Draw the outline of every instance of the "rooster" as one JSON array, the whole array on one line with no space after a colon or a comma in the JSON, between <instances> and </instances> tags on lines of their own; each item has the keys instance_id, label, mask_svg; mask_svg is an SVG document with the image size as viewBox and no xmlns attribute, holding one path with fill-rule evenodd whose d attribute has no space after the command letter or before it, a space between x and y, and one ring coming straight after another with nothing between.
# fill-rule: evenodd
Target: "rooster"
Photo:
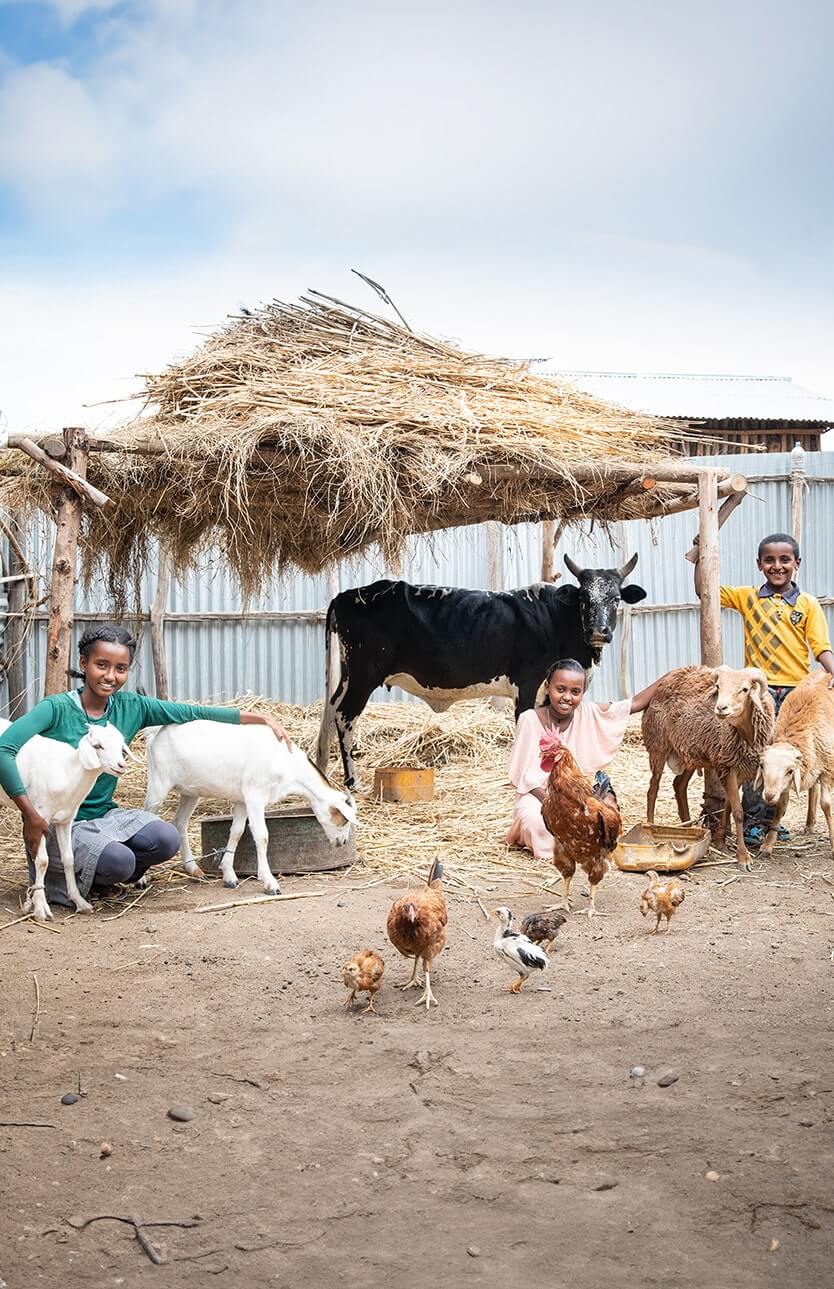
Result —
<instances>
[{"instance_id":1,"label":"rooster","mask_svg":"<svg viewBox=\"0 0 834 1289\"><path fill-rule=\"evenodd\" d=\"M368 992L368 1003L362 1014L369 1012L376 1014L374 1006L374 996L381 986L384 969L384 960L371 949L362 949L343 965L343 977L345 985L350 991L343 1004L345 1008L351 1007L358 993Z\"/></svg>"},{"instance_id":2,"label":"rooster","mask_svg":"<svg viewBox=\"0 0 834 1289\"><path fill-rule=\"evenodd\" d=\"M441 863L435 859L430 870L426 886L418 891L410 893L395 901L390 910L387 921L387 933L391 942L403 956L414 958L414 967L410 981L399 987L405 990L419 985L418 974L420 960L423 962L425 978L424 991L417 1003L427 1008L438 1003L431 990L430 977L433 961L445 946L447 915L446 905L441 886L443 871Z\"/></svg>"},{"instance_id":3,"label":"rooster","mask_svg":"<svg viewBox=\"0 0 834 1289\"><path fill-rule=\"evenodd\" d=\"M540 740L542 770L549 773L542 805L542 816L545 826L554 838L554 865L563 877L562 907L570 912L570 885L578 863L587 874L590 888L589 918L598 913L595 904L595 890L608 870L610 859L622 830L622 820L617 806L601 799L589 785L559 735L553 731L545 731Z\"/></svg>"},{"instance_id":4,"label":"rooster","mask_svg":"<svg viewBox=\"0 0 834 1289\"><path fill-rule=\"evenodd\" d=\"M669 933L672 918L685 898L685 891L681 882L673 877L661 882L657 872L651 871L646 873L649 884L641 894L640 911L644 917L650 911L656 913L656 923L653 933L658 933L661 917L665 916L667 921L666 933Z\"/></svg>"}]
</instances>

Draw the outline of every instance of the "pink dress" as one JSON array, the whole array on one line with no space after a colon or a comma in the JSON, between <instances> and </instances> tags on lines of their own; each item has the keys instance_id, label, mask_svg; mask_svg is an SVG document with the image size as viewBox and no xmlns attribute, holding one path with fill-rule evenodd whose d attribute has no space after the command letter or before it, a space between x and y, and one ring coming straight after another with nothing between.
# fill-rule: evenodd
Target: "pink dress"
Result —
<instances>
[{"instance_id":1,"label":"pink dress","mask_svg":"<svg viewBox=\"0 0 834 1289\"><path fill-rule=\"evenodd\" d=\"M544 729L535 708L520 714L508 766L508 777L517 792L511 827L505 838L506 843L523 846L531 851L536 858L553 861L553 839L542 821L541 803L531 792L546 785L548 774L540 768L541 754L539 743ZM561 738L573 755L582 771L590 777L609 763L622 744L632 701L627 699L602 706L591 702L582 702L576 710L567 729L560 731Z\"/></svg>"}]
</instances>

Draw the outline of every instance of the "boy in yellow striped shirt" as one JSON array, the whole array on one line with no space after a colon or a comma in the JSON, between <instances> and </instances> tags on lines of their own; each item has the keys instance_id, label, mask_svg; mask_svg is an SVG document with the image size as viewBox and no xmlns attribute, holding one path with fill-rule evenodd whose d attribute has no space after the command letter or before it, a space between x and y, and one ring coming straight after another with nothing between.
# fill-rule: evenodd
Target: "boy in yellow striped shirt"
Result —
<instances>
[{"instance_id":1,"label":"boy in yellow striped shirt","mask_svg":"<svg viewBox=\"0 0 834 1289\"><path fill-rule=\"evenodd\" d=\"M799 546L793 537L784 533L775 533L764 538L758 546L757 565L765 580L761 586L720 586L720 606L740 612L743 621L745 665L764 671L778 712L786 696L810 672L811 656L830 674L829 687L834 688L834 656L824 615L818 600L798 587L795 578L801 563ZM747 785L744 791L745 841L754 847L760 845L773 810L766 806L760 794ZM695 591L700 596L700 568L695 564Z\"/></svg>"}]
</instances>

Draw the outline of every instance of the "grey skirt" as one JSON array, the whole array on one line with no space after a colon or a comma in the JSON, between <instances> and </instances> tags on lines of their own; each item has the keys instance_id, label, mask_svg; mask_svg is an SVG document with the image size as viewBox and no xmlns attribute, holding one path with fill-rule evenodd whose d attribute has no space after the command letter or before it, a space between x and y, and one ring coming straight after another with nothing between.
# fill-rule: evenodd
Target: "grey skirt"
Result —
<instances>
[{"instance_id":1,"label":"grey skirt","mask_svg":"<svg viewBox=\"0 0 834 1289\"><path fill-rule=\"evenodd\" d=\"M102 851L112 842L124 842L159 817L143 809L123 809L117 808L97 819L76 821L72 827L71 835L76 879L81 895L86 898L89 894ZM48 902L68 907L74 907L67 893L57 839L54 828L50 828L47 838L47 852L49 860L45 882L45 892ZM28 856L30 883L36 879L33 860Z\"/></svg>"}]
</instances>

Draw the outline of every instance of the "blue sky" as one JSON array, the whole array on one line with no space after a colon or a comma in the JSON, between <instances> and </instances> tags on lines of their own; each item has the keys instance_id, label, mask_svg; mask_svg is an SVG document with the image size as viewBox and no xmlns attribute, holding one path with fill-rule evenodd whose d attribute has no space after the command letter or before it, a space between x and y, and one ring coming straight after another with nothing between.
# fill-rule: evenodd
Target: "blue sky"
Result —
<instances>
[{"instance_id":1,"label":"blue sky","mask_svg":"<svg viewBox=\"0 0 834 1289\"><path fill-rule=\"evenodd\" d=\"M413 324L493 352L552 357L565 368L783 373L834 397L834 264L832 8L819 2L570 2L425 0L420 4L199 0L0 0L0 300L6 325L0 338L0 406L10 428L45 429L73 420L98 425L128 409L83 405L128 395L137 372L161 367L241 304L316 288L376 306L348 271L355 266L383 281Z\"/></svg>"}]
</instances>

